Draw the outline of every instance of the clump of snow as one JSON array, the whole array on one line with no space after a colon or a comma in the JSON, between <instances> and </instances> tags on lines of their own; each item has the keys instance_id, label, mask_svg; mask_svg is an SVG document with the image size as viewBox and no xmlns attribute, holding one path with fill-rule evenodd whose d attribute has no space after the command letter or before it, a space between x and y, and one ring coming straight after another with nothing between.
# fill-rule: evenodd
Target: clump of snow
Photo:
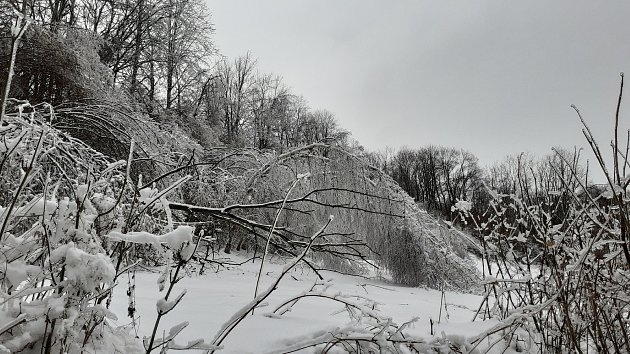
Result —
<instances>
[{"instance_id":1,"label":"clump of snow","mask_svg":"<svg viewBox=\"0 0 630 354\"><path fill-rule=\"evenodd\" d=\"M470 212L470 211L472 208L472 204L468 201L463 200L459 200L454 204L456 205L452 206L451 210L454 211Z\"/></svg>"},{"instance_id":2,"label":"clump of snow","mask_svg":"<svg viewBox=\"0 0 630 354\"><path fill-rule=\"evenodd\" d=\"M105 212L110 210L114 207L116 203L115 199L109 196L105 195L101 193L94 193L91 198L91 202L100 213Z\"/></svg>"},{"instance_id":3,"label":"clump of snow","mask_svg":"<svg viewBox=\"0 0 630 354\"><path fill-rule=\"evenodd\" d=\"M153 188L145 187L147 188L140 189L139 192L139 196L138 201L142 204L148 204L153 201L153 200L158 193L158 192L157 188Z\"/></svg>"},{"instance_id":4,"label":"clump of snow","mask_svg":"<svg viewBox=\"0 0 630 354\"><path fill-rule=\"evenodd\" d=\"M110 284L113 280L115 276L115 270L109 257L101 253L91 254L75 247L72 242L62 246L51 252L50 261L52 263L63 262L65 266L65 273L67 280L85 292L89 293L97 289L102 284Z\"/></svg>"},{"instance_id":5,"label":"clump of snow","mask_svg":"<svg viewBox=\"0 0 630 354\"><path fill-rule=\"evenodd\" d=\"M182 299L186 294L187 290L183 290L175 299L171 300L167 300L164 298L160 298L156 303L157 310L159 314L165 314L171 311Z\"/></svg>"},{"instance_id":6,"label":"clump of snow","mask_svg":"<svg viewBox=\"0 0 630 354\"><path fill-rule=\"evenodd\" d=\"M36 197L31 201L19 207L14 209L11 213L11 217L23 217L40 216L44 215L44 211L46 213L45 217L47 218L50 217L57 208L57 201L54 199L44 201L43 197ZM7 217L3 214L8 210L0 205L0 215L2 218Z\"/></svg>"},{"instance_id":7,"label":"clump of snow","mask_svg":"<svg viewBox=\"0 0 630 354\"><path fill-rule=\"evenodd\" d=\"M113 328L109 326L103 326L103 329L100 333L100 340L90 341L89 344L93 346L94 350L84 350L84 352L89 353L143 353L146 351L142 346L141 342L132 336L130 336L126 328L122 327L117 328Z\"/></svg>"},{"instance_id":8,"label":"clump of snow","mask_svg":"<svg viewBox=\"0 0 630 354\"><path fill-rule=\"evenodd\" d=\"M12 262L5 264L6 269L0 269L0 274L4 273L3 275L9 282L13 287L17 288L21 283L29 278L29 277L37 275L41 270L40 267L35 266L26 264L25 261L17 260Z\"/></svg>"},{"instance_id":9,"label":"clump of snow","mask_svg":"<svg viewBox=\"0 0 630 354\"><path fill-rule=\"evenodd\" d=\"M196 244L195 244L191 242L187 242L183 247L180 253L182 260L187 261L191 259L196 249Z\"/></svg>"},{"instance_id":10,"label":"clump of snow","mask_svg":"<svg viewBox=\"0 0 630 354\"><path fill-rule=\"evenodd\" d=\"M163 235L157 235L146 232L130 232L125 234L115 231L110 232L106 237L115 241L123 241L142 244L151 244L157 248L162 244L166 244L171 250L180 250L186 242L191 243L194 231L193 227L186 225L180 225L174 230Z\"/></svg>"}]
</instances>

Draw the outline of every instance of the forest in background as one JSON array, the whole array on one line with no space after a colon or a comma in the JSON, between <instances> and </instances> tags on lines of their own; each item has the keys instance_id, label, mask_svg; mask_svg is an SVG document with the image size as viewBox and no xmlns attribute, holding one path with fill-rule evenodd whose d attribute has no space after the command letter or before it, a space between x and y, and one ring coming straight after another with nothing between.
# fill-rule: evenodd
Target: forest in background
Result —
<instances>
[{"instance_id":1,"label":"forest in background","mask_svg":"<svg viewBox=\"0 0 630 354\"><path fill-rule=\"evenodd\" d=\"M338 122L333 112L325 109L311 109L306 99L284 84L280 74L260 72L256 66L256 58L249 52L238 58L223 58L213 45L214 30L210 14L203 1L95 1L56 1L49 4L41 1L8 1L2 12L4 33L8 33L13 9L30 14L34 21L21 40L9 97L25 99L34 104L45 102L62 108L57 126L112 157L125 159L127 148L139 128L130 126L134 119L146 120L177 135L183 133L193 146L181 146L180 150L209 149L220 147L245 148L282 153L293 148L320 142L334 142L391 176L410 195L427 209L446 219L452 219L451 207L459 200L470 201L479 215L488 207L487 188L508 194L517 193L531 199L549 198L569 175L565 160L580 167L580 178L584 178L587 171L576 150L559 148L565 159L559 158L555 152L543 157L524 154L509 157L488 167L481 166L475 154L461 147L430 146L373 152L367 151ZM111 117L109 126L98 121L97 105L111 106L127 117ZM5 50L0 62L6 72L10 56L10 38L4 36Z\"/></svg>"},{"instance_id":2,"label":"forest in background","mask_svg":"<svg viewBox=\"0 0 630 354\"><path fill-rule=\"evenodd\" d=\"M579 352L592 345L599 351L629 348L627 325L628 222L626 200L628 147L622 148L615 130L613 169L609 172L585 122L585 135L608 179L608 186L593 186L578 151L559 149L542 159L522 154L483 169L474 154L459 148L432 146L379 153L367 151L339 125L332 111L310 108L306 99L292 92L277 74L261 73L252 54L223 59L212 44L214 30L204 3L198 0L50 0L13 0L0 3L2 109L0 119L2 137L0 245L5 269L1 287L8 306L0 330L3 349L13 352L36 347L44 353L56 351L80 352L94 343L90 339L124 336L106 325L113 283L140 263L164 267L163 287L167 288L153 332L142 341L146 352L177 347L174 340L180 328L161 336L157 330L161 317L172 311L185 295L170 294L184 269L194 263L203 269L221 262L213 258L215 251L245 250L264 261L269 252L305 262L314 272L328 270L362 275L366 267L380 267L398 283L483 292L485 301L478 310L479 318L500 320L496 331L462 344L477 347L483 338L498 338L508 346L547 349L569 346ZM388 333L384 343L367 339L368 345L406 346L419 352L421 340L401 339L402 331L379 322L375 333ZM210 344L189 343L189 347L214 352L242 317L259 305L272 289L255 296L252 307L237 316ZM470 252L480 256L485 268L480 276L471 264ZM419 216L425 209L446 222Z\"/></svg>"}]
</instances>

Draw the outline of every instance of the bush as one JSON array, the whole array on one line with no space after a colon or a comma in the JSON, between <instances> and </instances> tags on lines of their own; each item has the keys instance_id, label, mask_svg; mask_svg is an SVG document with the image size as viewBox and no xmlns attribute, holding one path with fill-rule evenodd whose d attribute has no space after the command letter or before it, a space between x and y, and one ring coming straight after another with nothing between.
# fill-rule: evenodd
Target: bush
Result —
<instances>
[{"instance_id":1,"label":"bush","mask_svg":"<svg viewBox=\"0 0 630 354\"><path fill-rule=\"evenodd\" d=\"M125 332L107 324L115 315L108 311L104 303L118 273L108 254L108 244L101 236L110 229L119 226L121 207L116 205L116 200L125 188L124 163L115 163L77 140L50 127L37 110L50 107L33 107L23 104L21 110L32 109L30 114L6 114L2 134L0 179L4 182L1 187L0 249L2 249L2 276L0 284L6 305L1 310L0 337L1 349L18 352L28 347L46 353L61 351L72 353L90 350L134 352L140 348L135 340Z\"/></svg>"}]
</instances>

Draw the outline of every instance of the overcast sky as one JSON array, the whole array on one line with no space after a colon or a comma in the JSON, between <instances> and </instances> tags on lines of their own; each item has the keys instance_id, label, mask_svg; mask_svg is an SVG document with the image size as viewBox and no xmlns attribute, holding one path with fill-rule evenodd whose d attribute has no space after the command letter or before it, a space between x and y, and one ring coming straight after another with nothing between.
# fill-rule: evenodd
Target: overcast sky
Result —
<instances>
[{"instance_id":1,"label":"overcast sky","mask_svg":"<svg viewBox=\"0 0 630 354\"><path fill-rule=\"evenodd\" d=\"M415 147L432 144L465 148L478 156L483 166L490 164L506 155L526 151L540 155L550 152L552 146L586 146L578 119L569 105L578 105L604 148L609 145L621 71L630 72L630 1L514 1L326 0L207 0L216 30L214 39L222 54L232 58L250 51L258 60L258 70L280 74L295 93L302 94L313 108L325 108L334 112L341 126L350 131L359 142L370 150L404 146Z\"/></svg>"}]
</instances>

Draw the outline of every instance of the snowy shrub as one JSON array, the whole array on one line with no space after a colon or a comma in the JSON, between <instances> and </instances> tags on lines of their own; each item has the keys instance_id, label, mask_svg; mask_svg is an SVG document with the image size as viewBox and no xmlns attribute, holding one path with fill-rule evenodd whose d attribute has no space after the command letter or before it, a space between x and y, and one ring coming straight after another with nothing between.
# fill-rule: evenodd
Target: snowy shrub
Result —
<instances>
[{"instance_id":1,"label":"snowy shrub","mask_svg":"<svg viewBox=\"0 0 630 354\"><path fill-rule=\"evenodd\" d=\"M381 238L376 240L371 247L379 252L378 263L384 267L394 281L411 286L426 286L438 289L453 289L469 291L477 289L481 278L474 266L468 252L464 249L465 241L461 235L453 232L446 224L441 223L425 210L421 209L415 201L398 187L391 187L397 191L403 200L404 210L404 218L397 220L396 226L390 230Z\"/></svg>"},{"instance_id":2,"label":"snowy shrub","mask_svg":"<svg viewBox=\"0 0 630 354\"><path fill-rule=\"evenodd\" d=\"M124 332L110 326L108 321L117 317L106 309L104 302L115 283L116 269L107 252L107 244L101 237L104 230L117 226L116 200L124 188L120 182L123 178L125 163L114 163L70 136L60 133L43 120L38 110L53 111L50 107L43 105L32 107L26 103L21 103L14 114L6 114L2 128L0 156L2 163L0 173L2 181L0 204L0 242L2 270L0 285L4 305L0 311L0 349L11 352L18 352L28 348L46 353L57 351L72 353L97 350L134 352L139 348L133 339Z\"/></svg>"},{"instance_id":3,"label":"snowy shrub","mask_svg":"<svg viewBox=\"0 0 630 354\"><path fill-rule=\"evenodd\" d=\"M513 195L495 194L489 213L495 222L478 225L478 230L482 236L485 298L476 316L483 319L495 318L500 320L499 327L507 345L516 345L516 341L520 339L528 352L544 352L572 348L576 351L591 349L600 352L604 349L620 352L627 338L625 334L627 324L620 315L628 312L627 305L619 300L628 296L630 289L627 285L626 276L627 259L623 255L623 244L618 241L619 224L615 220L615 212L599 208L590 203L582 204L577 198L570 206L561 224L554 223L553 211L542 205L530 205Z\"/></svg>"},{"instance_id":4,"label":"snowy shrub","mask_svg":"<svg viewBox=\"0 0 630 354\"><path fill-rule=\"evenodd\" d=\"M627 206L630 201L624 163L620 163L621 154L615 154L613 170L607 169L599 147L578 110L574 107L584 126L583 132L593 151L609 187L605 190L590 188L581 177L578 158L569 159L561 152L556 152L561 164L551 166L562 182L556 191L536 199L492 192L492 200L483 222L471 218L479 235L483 253L485 297L475 316L483 319L492 318L500 321L485 336L495 335L495 343L518 351L531 353L566 352L630 352L630 340L628 323L630 287L629 215ZM614 138L613 151L622 151Z\"/></svg>"},{"instance_id":5,"label":"snowy shrub","mask_svg":"<svg viewBox=\"0 0 630 354\"><path fill-rule=\"evenodd\" d=\"M146 115L135 111L133 105L123 101L119 102L103 99L97 100L87 99L79 102L65 102L55 106L54 116L48 117L53 127L68 133L92 148L113 159L120 160L129 158L130 146L134 142L133 161L131 176L135 179L142 174L149 187L155 178L156 185L161 188L166 186L192 171L198 172L195 167L203 148L181 130L176 124L157 123Z\"/></svg>"},{"instance_id":6,"label":"snowy shrub","mask_svg":"<svg viewBox=\"0 0 630 354\"><path fill-rule=\"evenodd\" d=\"M389 272L394 282L411 286L416 286L425 285L430 282L429 278L431 275L428 264L428 254L423 250L423 246L415 236L413 232L408 225L403 224L392 230L387 242L391 245L385 249L385 256L382 262L385 267ZM424 265L424 269L420 269Z\"/></svg>"},{"instance_id":7,"label":"snowy shrub","mask_svg":"<svg viewBox=\"0 0 630 354\"><path fill-rule=\"evenodd\" d=\"M1 181L0 192L0 244L1 256L0 287L4 305L0 312L0 349L16 352L29 348L46 353L54 351L73 353L88 351L109 352L148 352L158 348L204 348L201 341L180 346L172 340L185 326L176 327L168 337L157 338L155 329L152 338L156 345L145 343L149 351L124 330L112 327L109 321L117 317L107 309L118 277L146 257L150 263L166 264L165 274L169 274L171 261L175 261L175 273L163 281L169 288L159 307L161 316L171 311L184 295L178 296L174 302L168 299L173 287L181 278L182 270L191 259L197 246L193 239L194 228L186 225L175 225L167 197L191 177L182 177L161 190L152 185L144 187L140 176L135 187L130 178L131 162L113 161L74 138L51 127L47 119L54 116L54 110L48 105L31 106L24 101L15 106L16 111L5 115L0 138ZM130 315L135 323L133 306L130 302Z\"/></svg>"},{"instance_id":8,"label":"snowy shrub","mask_svg":"<svg viewBox=\"0 0 630 354\"><path fill-rule=\"evenodd\" d=\"M92 32L76 28L59 26L55 30L32 23L24 36L15 63L15 74L10 97L21 99L28 99L34 103L48 102L54 104L58 104L65 101L79 100L87 98L115 99L113 87L113 77L107 66L101 63L98 51L101 40ZM0 60L0 67L7 68L10 56L2 56Z\"/></svg>"}]
</instances>

